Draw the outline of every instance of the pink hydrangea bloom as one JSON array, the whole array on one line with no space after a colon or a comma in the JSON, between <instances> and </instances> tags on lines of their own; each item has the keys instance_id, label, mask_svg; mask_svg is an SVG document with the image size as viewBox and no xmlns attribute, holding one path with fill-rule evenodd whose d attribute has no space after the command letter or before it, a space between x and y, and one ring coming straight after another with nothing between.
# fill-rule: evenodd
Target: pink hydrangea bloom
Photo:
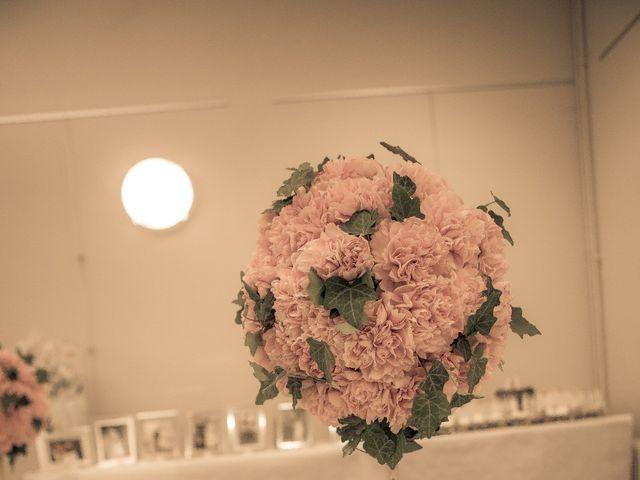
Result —
<instances>
[{"instance_id":1,"label":"pink hydrangea bloom","mask_svg":"<svg viewBox=\"0 0 640 480\"><path fill-rule=\"evenodd\" d=\"M469 339L472 349L483 343L488 361L487 375L496 367L504 351L511 312L509 284L503 280L508 267L504 254L505 243L500 229L487 214L475 208L467 208L446 181L417 164L405 163L388 169L370 158L351 157L329 160L309 186L299 188L291 202L278 213L264 213L259 229L256 251L246 271L245 281L262 296L273 294L274 326L264 329L253 313L254 303L246 294L247 312L244 324L245 332L262 333L262 344L255 352L254 361L271 371L277 366L303 380L301 406L325 422L336 425L341 417L355 415L369 422L386 420L393 432L397 432L407 424L414 400L426 376L425 369L434 361L442 362L450 377L443 390L450 399L455 392L467 393L469 386L469 364L454 347L454 342L465 330L468 318L483 304L488 277L502 291L501 302L494 312L497 320L487 336L477 334ZM343 331L345 320L339 314L313 302L308 291L311 268L324 280L337 276L351 283L370 271L375 281L377 299L367 302L364 311L365 323L356 331ZM409 177L416 184L415 197L419 199L424 219L413 217L398 221L391 217L394 172ZM360 210L378 211L379 219L372 234L365 237L347 234L339 227ZM335 359L330 384L310 353L309 338L326 343ZM281 378L277 386L282 390L287 383Z\"/></svg>"},{"instance_id":2,"label":"pink hydrangea bloom","mask_svg":"<svg viewBox=\"0 0 640 480\"><path fill-rule=\"evenodd\" d=\"M8 410L0 409L0 457L4 456L10 452L14 446L28 445L35 439L37 432L34 426L34 420L44 426L48 421L49 415L49 406L46 388L37 382L34 369L28 365L18 356L5 350L0 350L0 398L7 396L13 396L26 399L26 404L19 406L11 406Z\"/></svg>"}]
</instances>

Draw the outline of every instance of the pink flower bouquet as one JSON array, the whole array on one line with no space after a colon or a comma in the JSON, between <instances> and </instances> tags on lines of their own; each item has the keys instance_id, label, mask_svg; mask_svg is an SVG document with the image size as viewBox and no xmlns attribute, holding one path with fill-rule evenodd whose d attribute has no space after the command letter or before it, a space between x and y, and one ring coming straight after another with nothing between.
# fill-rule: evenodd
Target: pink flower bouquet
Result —
<instances>
[{"instance_id":1,"label":"pink flower bouquet","mask_svg":"<svg viewBox=\"0 0 640 480\"><path fill-rule=\"evenodd\" d=\"M278 191L279 199L262 215L256 250L242 278L243 286L238 295L236 322L244 327L245 342L255 360L250 364L261 385L255 403L260 404L286 390L291 395L294 407L298 404L325 422L337 426L348 455L360 445L380 463L394 469L404 454L421 448L416 439L434 436L453 409L475 399L475 388L501 361L509 328L521 336L541 333L522 316L522 310L510 305L510 284L504 279L508 268L504 253L506 242L513 243L498 209L510 216L509 206L499 198L477 208L467 208L443 178L424 169L410 154L383 142L382 146L404 158L405 163L385 168L373 156L326 159L315 169L306 162L294 170Z\"/></svg>"},{"instance_id":2,"label":"pink flower bouquet","mask_svg":"<svg viewBox=\"0 0 640 480\"><path fill-rule=\"evenodd\" d=\"M47 391L43 384L47 382L47 372L40 369L34 369L30 364L33 359L27 356L22 357L6 350L0 350L0 399L2 404L0 411L0 457L6 456L11 464L15 463L16 456L27 454L27 445L33 441L40 430L48 423L49 411L49 405Z\"/></svg>"}]
</instances>

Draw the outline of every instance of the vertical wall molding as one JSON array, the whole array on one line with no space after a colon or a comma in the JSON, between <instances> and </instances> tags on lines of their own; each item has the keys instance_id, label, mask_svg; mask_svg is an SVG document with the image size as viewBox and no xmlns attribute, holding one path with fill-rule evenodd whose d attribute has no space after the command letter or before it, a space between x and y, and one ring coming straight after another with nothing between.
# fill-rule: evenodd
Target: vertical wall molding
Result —
<instances>
[{"instance_id":1,"label":"vertical wall molding","mask_svg":"<svg viewBox=\"0 0 640 480\"><path fill-rule=\"evenodd\" d=\"M586 33L586 20L584 0L571 0L572 16L572 43L576 106L576 127L584 232L586 251L589 320L591 333L592 371L594 386L598 387L608 400L608 386L605 319L604 315L600 247L595 175L592 138L592 121L589 91L589 69Z\"/></svg>"}]
</instances>

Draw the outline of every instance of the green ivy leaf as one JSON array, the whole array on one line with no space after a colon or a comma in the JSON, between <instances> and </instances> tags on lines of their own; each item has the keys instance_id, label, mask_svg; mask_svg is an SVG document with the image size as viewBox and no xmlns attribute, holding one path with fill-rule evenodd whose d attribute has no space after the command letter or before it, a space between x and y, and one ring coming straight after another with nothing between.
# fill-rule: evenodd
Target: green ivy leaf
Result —
<instances>
[{"instance_id":1,"label":"green ivy leaf","mask_svg":"<svg viewBox=\"0 0 640 480\"><path fill-rule=\"evenodd\" d=\"M329 310L336 309L345 320L354 327L358 329L367 323L367 318L364 312L364 306L368 301L377 299L377 295L373 285L373 281L369 271L358 279L351 283L337 276L331 277L325 281L325 289L324 307Z\"/></svg>"},{"instance_id":2,"label":"green ivy leaf","mask_svg":"<svg viewBox=\"0 0 640 480\"><path fill-rule=\"evenodd\" d=\"M299 378L288 376L286 387L288 391L292 396L292 405L294 410L295 410L298 400L302 399L302 380Z\"/></svg>"},{"instance_id":3,"label":"green ivy leaf","mask_svg":"<svg viewBox=\"0 0 640 480\"><path fill-rule=\"evenodd\" d=\"M422 389L427 393L434 391L443 391L444 386L449 379L449 375L443 364L439 361L433 361L431 369L430 369L427 377L422 385Z\"/></svg>"},{"instance_id":4,"label":"green ivy leaf","mask_svg":"<svg viewBox=\"0 0 640 480\"><path fill-rule=\"evenodd\" d=\"M323 373L326 380L330 383L332 382L331 372L335 364L335 358L329 347L325 342L316 340L308 336L307 341L310 347L310 353L311 357L317 364L319 368Z\"/></svg>"},{"instance_id":5,"label":"green ivy leaf","mask_svg":"<svg viewBox=\"0 0 640 480\"><path fill-rule=\"evenodd\" d=\"M370 211L366 210L361 210L354 213L347 222L340 225L340 229L349 234L357 236L364 236L373 234L377 223L379 219L379 214L377 210Z\"/></svg>"},{"instance_id":6,"label":"green ivy leaf","mask_svg":"<svg viewBox=\"0 0 640 480\"><path fill-rule=\"evenodd\" d=\"M486 211L489 215L500 228L503 236L513 247L514 242L510 234L507 230L504 225L504 218L500 215L491 210Z\"/></svg>"},{"instance_id":7,"label":"green ivy leaf","mask_svg":"<svg viewBox=\"0 0 640 480\"><path fill-rule=\"evenodd\" d=\"M341 333L345 335L351 335L357 332L358 330L347 322L343 322L336 325L336 330Z\"/></svg>"},{"instance_id":8,"label":"green ivy leaf","mask_svg":"<svg viewBox=\"0 0 640 480\"><path fill-rule=\"evenodd\" d=\"M305 162L296 168L292 168L288 169L293 172L288 179L284 181L282 185L277 192L278 196L285 197L293 196L301 186L302 187L309 188L314 178L316 173L309 163Z\"/></svg>"},{"instance_id":9,"label":"green ivy leaf","mask_svg":"<svg viewBox=\"0 0 640 480\"><path fill-rule=\"evenodd\" d=\"M393 453L387 461L387 466L392 470L397 467L405 452L407 444L407 440L402 432L397 434L390 431L389 432L393 441L394 439L395 449Z\"/></svg>"},{"instance_id":10,"label":"green ivy leaf","mask_svg":"<svg viewBox=\"0 0 640 480\"><path fill-rule=\"evenodd\" d=\"M366 422L362 419L356 416L350 416L339 419L340 426L337 429L337 433L340 435L341 441L346 443L343 447L343 456L349 455L353 453L359 444L362 438L362 436L367 426Z\"/></svg>"},{"instance_id":11,"label":"green ivy leaf","mask_svg":"<svg viewBox=\"0 0 640 480\"><path fill-rule=\"evenodd\" d=\"M254 356L256 352L258 347L262 346L262 335L258 332L255 333L251 332L247 332L245 335L244 345L248 347L252 356Z\"/></svg>"},{"instance_id":12,"label":"green ivy leaf","mask_svg":"<svg viewBox=\"0 0 640 480\"><path fill-rule=\"evenodd\" d=\"M465 362L469 361L472 355L472 352L470 344L466 336L460 334L456 340L455 339L454 345L456 349L463 357Z\"/></svg>"},{"instance_id":13,"label":"green ivy leaf","mask_svg":"<svg viewBox=\"0 0 640 480\"><path fill-rule=\"evenodd\" d=\"M30 405L31 403L30 399L25 395L20 395L13 393L5 393L2 398L2 407L5 417L12 409L16 409Z\"/></svg>"},{"instance_id":14,"label":"green ivy leaf","mask_svg":"<svg viewBox=\"0 0 640 480\"><path fill-rule=\"evenodd\" d=\"M420 444L413 440L407 440L404 447L404 453L411 453L419 450L423 448Z\"/></svg>"},{"instance_id":15,"label":"green ivy leaf","mask_svg":"<svg viewBox=\"0 0 640 480\"><path fill-rule=\"evenodd\" d=\"M242 288L240 289L235 300L231 303L238 305L239 307L236 313L235 319L235 323L242 326L243 321L243 317L245 310L245 301Z\"/></svg>"},{"instance_id":16,"label":"green ivy leaf","mask_svg":"<svg viewBox=\"0 0 640 480\"><path fill-rule=\"evenodd\" d=\"M273 372L269 372L263 367L254 362L249 362L253 369L255 378L259 380L260 386L258 393L255 400L256 405L263 405L265 401L274 398L278 395L279 391L277 387L277 382L287 374L281 367L276 367Z\"/></svg>"},{"instance_id":17,"label":"green ivy leaf","mask_svg":"<svg viewBox=\"0 0 640 480\"><path fill-rule=\"evenodd\" d=\"M377 460L381 464L388 464L396 452L396 442L391 431L387 432L379 423L375 422L367 427L362 437L363 441L363 450Z\"/></svg>"},{"instance_id":18,"label":"green ivy leaf","mask_svg":"<svg viewBox=\"0 0 640 480\"><path fill-rule=\"evenodd\" d=\"M504 224L504 218L500 215L491 210L488 211L489 216L493 219L494 223L500 227L503 228Z\"/></svg>"},{"instance_id":19,"label":"green ivy leaf","mask_svg":"<svg viewBox=\"0 0 640 480\"><path fill-rule=\"evenodd\" d=\"M497 319L494 315L494 309L500 304L501 291L494 288L490 278L487 281L487 290L482 294L487 298L475 313L468 317L466 329L464 335L468 337L476 332L486 336L490 331Z\"/></svg>"},{"instance_id":20,"label":"green ivy leaf","mask_svg":"<svg viewBox=\"0 0 640 480\"><path fill-rule=\"evenodd\" d=\"M343 453L343 457L349 455L351 455L356 449L361 441L362 437L362 433L349 439L345 444L342 449Z\"/></svg>"},{"instance_id":21,"label":"green ivy leaf","mask_svg":"<svg viewBox=\"0 0 640 480\"><path fill-rule=\"evenodd\" d=\"M261 382L266 381L268 381L270 373L265 368L258 364L250 361L249 363L253 370L253 374L256 379Z\"/></svg>"},{"instance_id":22,"label":"green ivy leaf","mask_svg":"<svg viewBox=\"0 0 640 480\"><path fill-rule=\"evenodd\" d=\"M28 449L26 443L21 445L12 445L10 450L6 455L10 466L12 469L18 456L26 456Z\"/></svg>"},{"instance_id":23,"label":"green ivy leaf","mask_svg":"<svg viewBox=\"0 0 640 480\"><path fill-rule=\"evenodd\" d=\"M512 307L512 312L510 326L511 330L522 338L526 335L530 336L541 335L541 333L538 328L526 319L523 315L522 308L518 307Z\"/></svg>"},{"instance_id":24,"label":"green ivy leaf","mask_svg":"<svg viewBox=\"0 0 640 480\"><path fill-rule=\"evenodd\" d=\"M8 367L10 368L5 369L4 374L5 372L6 377L8 380L13 382L18 380L18 372L17 368L13 367Z\"/></svg>"},{"instance_id":25,"label":"green ivy leaf","mask_svg":"<svg viewBox=\"0 0 640 480\"><path fill-rule=\"evenodd\" d=\"M453 396L451 402L451 408L457 408L462 406L468 403L473 400L483 398L472 394L460 394L456 392Z\"/></svg>"},{"instance_id":26,"label":"green ivy leaf","mask_svg":"<svg viewBox=\"0 0 640 480\"><path fill-rule=\"evenodd\" d=\"M512 246L514 245L514 241L510 233L503 227L502 230L502 234L504 239L508 241Z\"/></svg>"},{"instance_id":27,"label":"green ivy leaf","mask_svg":"<svg viewBox=\"0 0 640 480\"><path fill-rule=\"evenodd\" d=\"M324 171L323 170L324 166L331 160L327 157L326 156L320 164L318 164L317 168L318 172Z\"/></svg>"},{"instance_id":28,"label":"green ivy leaf","mask_svg":"<svg viewBox=\"0 0 640 480\"><path fill-rule=\"evenodd\" d=\"M23 352L19 349L17 349L17 353L20 358L26 363L31 366L33 363L34 359L34 355L31 353L25 353Z\"/></svg>"},{"instance_id":29,"label":"green ivy leaf","mask_svg":"<svg viewBox=\"0 0 640 480\"><path fill-rule=\"evenodd\" d=\"M505 211L508 215L509 216L511 216L511 211L507 204L502 200L496 196L492 191L491 193L493 198L496 204Z\"/></svg>"},{"instance_id":30,"label":"green ivy leaf","mask_svg":"<svg viewBox=\"0 0 640 480\"><path fill-rule=\"evenodd\" d=\"M42 429L44 425L42 419L38 418L39 417L35 417L32 419L32 423L33 429L37 432L38 432Z\"/></svg>"},{"instance_id":31,"label":"green ivy leaf","mask_svg":"<svg viewBox=\"0 0 640 480\"><path fill-rule=\"evenodd\" d=\"M417 429L421 436L429 438L435 435L441 424L448 416L452 412L449 403L445 394L440 391L433 390L427 393L421 394L415 397L412 409L412 415L408 423Z\"/></svg>"},{"instance_id":32,"label":"green ivy leaf","mask_svg":"<svg viewBox=\"0 0 640 480\"><path fill-rule=\"evenodd\" d=\"M257 321L261 324L263 332L273 327L275 320L275 312L274 307L275 297L273 293L269 290L263 299L260 297L258 292L249 285L243 280L242 281L245 289L250 298L255 302L254 311L256 321Z\"/></svg>"},{"instance_id":33,"label":"green ivy leaf","mask_svg":"<svg viewBox=\"0 0 640 480\"><path fill-rule=\"evenodd\" d=\"M485 347L484 344L479 344L476 348L473 353L470 364L470 369L468 375L469 393L472 394L475 387L483 377L485 373L488 360L487 358L483 357Z\"/></svg>"},{"instance_id":34,"label":"green ivy leaf","mask_svg":"<svg viewBox=\"0 0 640 480\"><path fill-rule=\"evenodd\" d=\"M398 146L393 146L383 141L379 143L390 152L400 156L407 162L421 164L415 158L407 153L401 148Z\"/></svg>"},{"instance_id":35,"label":"green ivy leaf","mask_svg":"<svg viewBox=\"0 0 640 480\"><path fill-rule=\"evenodd\" d=\"M359 279L360 282L371 289L375 290L375 285L374 280L372 274L370 270L366 270L363 274Z\"/></svg>"},{"instance_id":36,"label":"green ivy leaf","mask_svg":"<svg viewBox=\"0 0 640 480\"><path fill-rule=\"evenodd\" d=\"M407 176L401 176L394 171L393 177L394 183L392 191L392 198L393 204L391 210L392 219L398 221L404 221L406 218L413 217L424 219L425 215L420 211L420 199L412 197L416 189L415 183Z\"/></svg>"},{"instance_id":37,"label":"green ivy leaf","mask_svg":"<svg viewBox=\"0 0 640 480\"><path fill-rule=\"evenodd\" d=\"M243 278L244 276L241 272L241 280L244 287L251 300L255 302L259 302L261 300L259 295L257 291L246 282L245 282Z\"/></svg>"},{"instance_id":38,"label":"green ivy leaf","mask_svg":"<svg viewBox=\"0 0 640 480\"><path fill-rule=\"evenodd\" d=\"M256 319L262 323L264 327L269 322L275 319L275 312L273 306L275 301L275 297L273 293L269 291L263 300L256 303L255 309Z\"/></svg>"},{"instance_id":39,"label":"green ivy leaf","mask_svg":"<svg viewBox=\"0 0 640 480\"><path fill-rule=\"evenodd\" d=\"M283 208L293 203L293 195L287 197L283 199L278 199L273 202L271 208L265 211L265 213L270 211L279 214Z\"/></svg>"},{"instance_id":40,"label":"green ivy leaf","mask_svg":"<svg viewBox=\"0 0 640 480\"><path fill-rule=\"evenodd\" d=\"M395 185L396 185L404 191L410 196L413 196L416 191L417 187L411 178L407 176L402 176L395 172L394 171L393 180Z\"/></svg>"},{"instance_id":41,"label":"green ivy leaf","mask_svg":"<svg viewBox=\"0 0 640 480\"><path fill-rule=\"evenodd\" d=\"M41 384L49 382L49 374L47 370L41 368L37 368L35 372L36 376L36 379L39 384Z\"/></svg>"},{"instance_id":42,"label":"green ivy leaf","mask_svg":"<svg viewBox=\"0 0 640 480\"><path fill-rule=\"evenodd\" d=\"M318 275L316 270L312 267L309 272L308 275L309 284L307 288L307 292L310 298L314 304L318 306L322 306L324 300L325 286L324 280Z\"/></svg>"}]
</instances>

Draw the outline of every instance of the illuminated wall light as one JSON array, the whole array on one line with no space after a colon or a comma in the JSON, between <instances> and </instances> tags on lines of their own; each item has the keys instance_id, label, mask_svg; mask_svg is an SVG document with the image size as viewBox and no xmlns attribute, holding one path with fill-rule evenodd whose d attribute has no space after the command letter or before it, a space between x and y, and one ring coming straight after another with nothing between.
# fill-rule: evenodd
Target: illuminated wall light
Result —
<instances>
[{"instance_id":1,"label":"illuminated wall light","mask_svg":"<svg viewBox=\"0 0 640 480\"><path fill-rule=\"evenodd\" d=\"M158 230L168 229L187 219L193 203L194 194L191 180L183 168L177 164L168 160L160 158L149 158L136 163L127 173L123 181L121 191L121 197L124 208L133 223L149 229Z\"/></svg>"}]
</instances>

